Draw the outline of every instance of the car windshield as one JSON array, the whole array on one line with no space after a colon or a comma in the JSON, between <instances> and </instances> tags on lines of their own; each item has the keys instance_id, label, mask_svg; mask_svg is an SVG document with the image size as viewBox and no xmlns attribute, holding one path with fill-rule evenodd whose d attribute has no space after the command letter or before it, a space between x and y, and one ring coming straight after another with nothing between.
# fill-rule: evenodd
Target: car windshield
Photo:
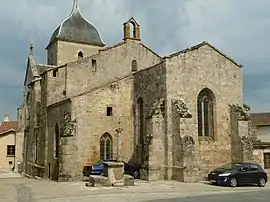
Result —
<instances>
[{"instance_id":1,"label":"car windshield","mask_svg":"<svg viewBox=\"0 0 270 202\"><path fill-rule=\"evenodd\" d=\"M229 170L238 169L242 167L243 165L239 163L227 163L229 164L225 164L219 167L220 168L225 170Z\"/></svg>"}]
</instances>

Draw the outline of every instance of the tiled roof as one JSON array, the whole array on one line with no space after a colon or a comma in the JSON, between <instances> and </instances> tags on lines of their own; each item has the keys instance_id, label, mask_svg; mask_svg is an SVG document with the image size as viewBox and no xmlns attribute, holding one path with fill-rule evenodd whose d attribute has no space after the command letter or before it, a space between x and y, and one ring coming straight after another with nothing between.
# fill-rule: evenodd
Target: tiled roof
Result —
<instances>
[{"instance_id":1,"label":"tiled roof","mask_svg":"<svg viewBox=\"0 0 270 202\"><path fill-rule=\"evenodd\" d=\"M17 121L10 121L6 122L2 122L0 125L0 135L2 135L10 131L15 131L15 132L17 131L17 127L18 127Z\"/></svg>"},{"instance_id":2,"label":"tiled roof","mask_svg":"<svg viewBox=\"0 0 270 202\"><path fill-rule=\"evenodd\" d=\"M251 120L258 126L265 126L270 125L270 113L251 113Z\"/></svg>"}]
</instances>

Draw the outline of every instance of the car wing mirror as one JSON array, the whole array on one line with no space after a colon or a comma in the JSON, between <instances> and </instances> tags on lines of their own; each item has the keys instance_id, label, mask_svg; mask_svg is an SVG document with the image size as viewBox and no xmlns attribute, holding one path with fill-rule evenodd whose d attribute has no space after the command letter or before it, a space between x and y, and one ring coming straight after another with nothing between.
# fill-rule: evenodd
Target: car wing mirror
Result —
<instances>
[{"instance_id":1,"label":"car wing mirror","mask_svg":"<svg viewBox=\"0 0 270 202\"><path fill-rule=\"evenodd\" d=\"M240 173L241 172L245 172L246 170L243 168L239 168Z\"/></svg>"}]
</instances>

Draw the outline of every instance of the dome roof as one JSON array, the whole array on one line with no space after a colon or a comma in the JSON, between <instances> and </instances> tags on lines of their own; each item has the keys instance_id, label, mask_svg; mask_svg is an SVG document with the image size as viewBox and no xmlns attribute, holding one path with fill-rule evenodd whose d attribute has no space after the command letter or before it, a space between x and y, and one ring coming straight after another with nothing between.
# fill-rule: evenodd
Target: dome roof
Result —
<instances>
[{"instance_id":1,"label":"dome roof","mask_svg":"<svg viewBox=\"0 0 270 202\"><path fill-rule=\"evenodd\" d=\"M69 17L61 23L61 25L57 27L57 28L52 35L48 46L53 42L56 40L68 41L71 42L87 44L101 47L105 46L98 31L96 27L87 21L82 15L76 2L77 1L75 1L72 12L71 13Z\"/></svg>"}]
</instances>

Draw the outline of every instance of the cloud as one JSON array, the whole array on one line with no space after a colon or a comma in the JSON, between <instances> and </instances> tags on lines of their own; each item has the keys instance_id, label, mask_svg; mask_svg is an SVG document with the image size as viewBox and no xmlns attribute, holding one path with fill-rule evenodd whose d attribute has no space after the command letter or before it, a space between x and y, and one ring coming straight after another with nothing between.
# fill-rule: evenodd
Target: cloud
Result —
<instances>
[{"instance_id":1,"label":"cloud","mask_svg":"<svg viewBox=\"0 0 270 202\"><path fill-rule=\"evenodd\" d=\"M270 1L264 0L259 1L247 0L228 0L224 1L210 0L172 0L168 1L158 0L91 0L79 0L80 9L85 17L98 28L106 44L110 45L122 41L122 23L133 15L139 22L141 26L142 41L151 48L162 55L183 49L205 40L210 42L225 53L244 65L244 98L246 103L250 105L254 111L270 110L270 97L268 90L270 73L269 68L270 64L268 46L270 42L270 14L268 10L270 6ZM21 92L26 66L29 43L35 43L35 53L38 63L46 63L46 54L44 49L48 42L51 35L56 27L70 14L72 6L72 0L48 0L44 1L38 0L11 0L2 3L0 8L1 16L0 20L1 26L0 36L1 40L0 51L0 91L1 95L0 106L0 115L7 112L14 118L16 117L16 109L21 101Z\"/></svg>"}]
</instances>

